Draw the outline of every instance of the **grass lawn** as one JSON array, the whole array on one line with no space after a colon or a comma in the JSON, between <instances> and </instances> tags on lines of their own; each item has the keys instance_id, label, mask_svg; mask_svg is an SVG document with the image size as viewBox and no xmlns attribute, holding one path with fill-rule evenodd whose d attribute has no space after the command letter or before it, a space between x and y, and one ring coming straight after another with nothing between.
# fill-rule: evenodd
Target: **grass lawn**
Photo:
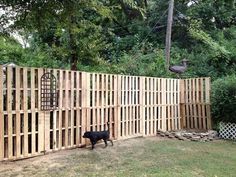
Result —
<instances>
[{"instance_id":1,"label":"grass lawn","mask_svg":"<svg viewBox=\"0 0 236 177\"><path fill-rule=\"evenodd\" d=\"M58 177L80 176L82 177L89 176L116 177L133 176L137 177L152 176L156 177L160 176L167 177L193 177L197 176L216 177L224 177L236 176L236 142L228 141L202 142L186 142L174 140L161 139L157 137L152 137L148 138L139 138L113 142L114 146L108 146L107 148L103 148L103 144L95 146L95 150L91 151L90 148L82 149L76 149L58 152L47 155L20 161L0 163L0 177L14 176L47 177L47 176Z\"/></svg>"}]
</instances>

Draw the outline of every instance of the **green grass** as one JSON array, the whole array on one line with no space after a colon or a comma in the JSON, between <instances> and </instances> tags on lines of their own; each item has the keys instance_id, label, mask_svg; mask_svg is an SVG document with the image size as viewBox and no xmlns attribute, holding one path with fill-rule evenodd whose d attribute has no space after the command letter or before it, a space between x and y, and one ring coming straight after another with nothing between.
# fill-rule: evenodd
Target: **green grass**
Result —
<instances>
[{"instance_id":1,"label":"green grass","mask_svg":"<svg viewBox=\"0 0 236 177\"><path fill-rule=\"evenodd\" d=\"M62 151L44 156L8 164L0 164L0 176L14 176L18 175L23 176L75 176L99 176L104 177L108 176L117 177L132 176L136 177L152 176L156 177L160 176L167 177L193 177L197 176L218 177L226 176L224 177L236 176L236 143L231 141L199 142L186 142L175 140L161 140L156 137L150 138L139 138L122 141L115 141L113 147L109 146L105 149L103 148L103 144L97 146L93 152L89 149L78 149L66 151ZM6 169L16 165L18 167L14 169L8 170Z\"/></svg>"}]
</instances>

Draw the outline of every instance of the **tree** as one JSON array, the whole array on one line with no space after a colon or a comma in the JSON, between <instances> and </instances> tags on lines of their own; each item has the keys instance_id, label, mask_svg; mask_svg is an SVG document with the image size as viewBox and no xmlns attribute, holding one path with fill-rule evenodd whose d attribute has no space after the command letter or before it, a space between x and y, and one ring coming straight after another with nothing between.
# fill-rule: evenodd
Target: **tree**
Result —
<instances>
[{"instance_id":1,"label":"tree","mask_svg":"<svg viewBox=\"0 0 236 177\"><path fill-rule=\"evenodd\" d=\"M47 1L33 1L23 0L21 1L16 1L6 2L3 4L4 8L8 10L6 14L2 16L1 21L5 23L10 20L14 20L16 22L7 29L15 29L24 31L38 37L42 43L46 44L51 47L53 52L55 55L62 50L65 54L57 59L62 60L67 60L68 57L71 65L71 69L76 69L79 58L83 62L90 62L86 60L92 61L94 57L99 57L100 53L99 53L106 45L106 43L104 31L101 25L103 21L108 20L112 18L112 14L108 7L104 6L103 3L91 0L85 1L78 1L74 0L66 1L57 0ZM10 16L14 11L17 15Z\"/></svg>"}]
</instances>

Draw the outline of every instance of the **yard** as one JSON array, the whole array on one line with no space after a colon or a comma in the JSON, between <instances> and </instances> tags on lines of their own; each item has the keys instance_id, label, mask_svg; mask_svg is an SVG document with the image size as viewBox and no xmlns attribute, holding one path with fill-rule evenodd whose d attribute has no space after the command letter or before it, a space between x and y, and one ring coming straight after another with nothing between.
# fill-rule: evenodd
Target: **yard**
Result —
<instances>
[{"instance_id":1,"label":"yard","mask_svg":"<svg viewBox=\"0 0 236 177\"><path fill-rule=\"evenodd\" d=\"M90 148L82 149L76 149L52 153L47 155L14 162L6 162L0 164L0 177L17 176L36 176L34 177L49 176L57 177L64 176L104 176L156 176L176 176L186 177L203 176L221 177L224 176L235 176L236 172L236 143L229 141L219 141L203 143L201 142L186 142L175 140L161 139L157 137L152 137L148 138L138 138L114 142L114 146L109 146L105 149L103 148L103 144L96 146L95 150L91 151Z\"/></svg>"}]
</instances>

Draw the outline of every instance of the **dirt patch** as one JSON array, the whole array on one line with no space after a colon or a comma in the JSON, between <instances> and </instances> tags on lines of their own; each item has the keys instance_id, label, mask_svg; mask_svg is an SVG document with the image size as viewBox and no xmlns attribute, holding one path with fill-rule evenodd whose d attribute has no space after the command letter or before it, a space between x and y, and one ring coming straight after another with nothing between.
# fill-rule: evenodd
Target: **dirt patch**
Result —
<instances>
[{"instance_id":1,"label":"dirt patch","mask_svg":"<svg viewBox=\"0 0 236 177\"><path fill-rule=\"evenodd\" d=\"M84 162L88 163L92 158L94 162L101 160L99 154L108 153L113 157L112 162L119 161L119 149L126 149L126 151L132 153L133 151L133 146L144 146L145 144L142 138L134 138L132 139L115 141L113 147L109 145L106 149L103 143L96 145L94 150L92 152L90 147L84 148L80 148L69 150L64 150L28 159L11 162L0 162L0 177L15 176L19 176L17 177L24 176L51 176L52 174L56 174L61 176L61 171L70 168L72 169L78 165L82 168L87 168ZM160 141L164 138L150 137L146 139L148 139L151 141ZM99 170L100 166L95 166L95 169ZM143 151L138 151L141 152Z\"/></svg>"}]
</instances>

